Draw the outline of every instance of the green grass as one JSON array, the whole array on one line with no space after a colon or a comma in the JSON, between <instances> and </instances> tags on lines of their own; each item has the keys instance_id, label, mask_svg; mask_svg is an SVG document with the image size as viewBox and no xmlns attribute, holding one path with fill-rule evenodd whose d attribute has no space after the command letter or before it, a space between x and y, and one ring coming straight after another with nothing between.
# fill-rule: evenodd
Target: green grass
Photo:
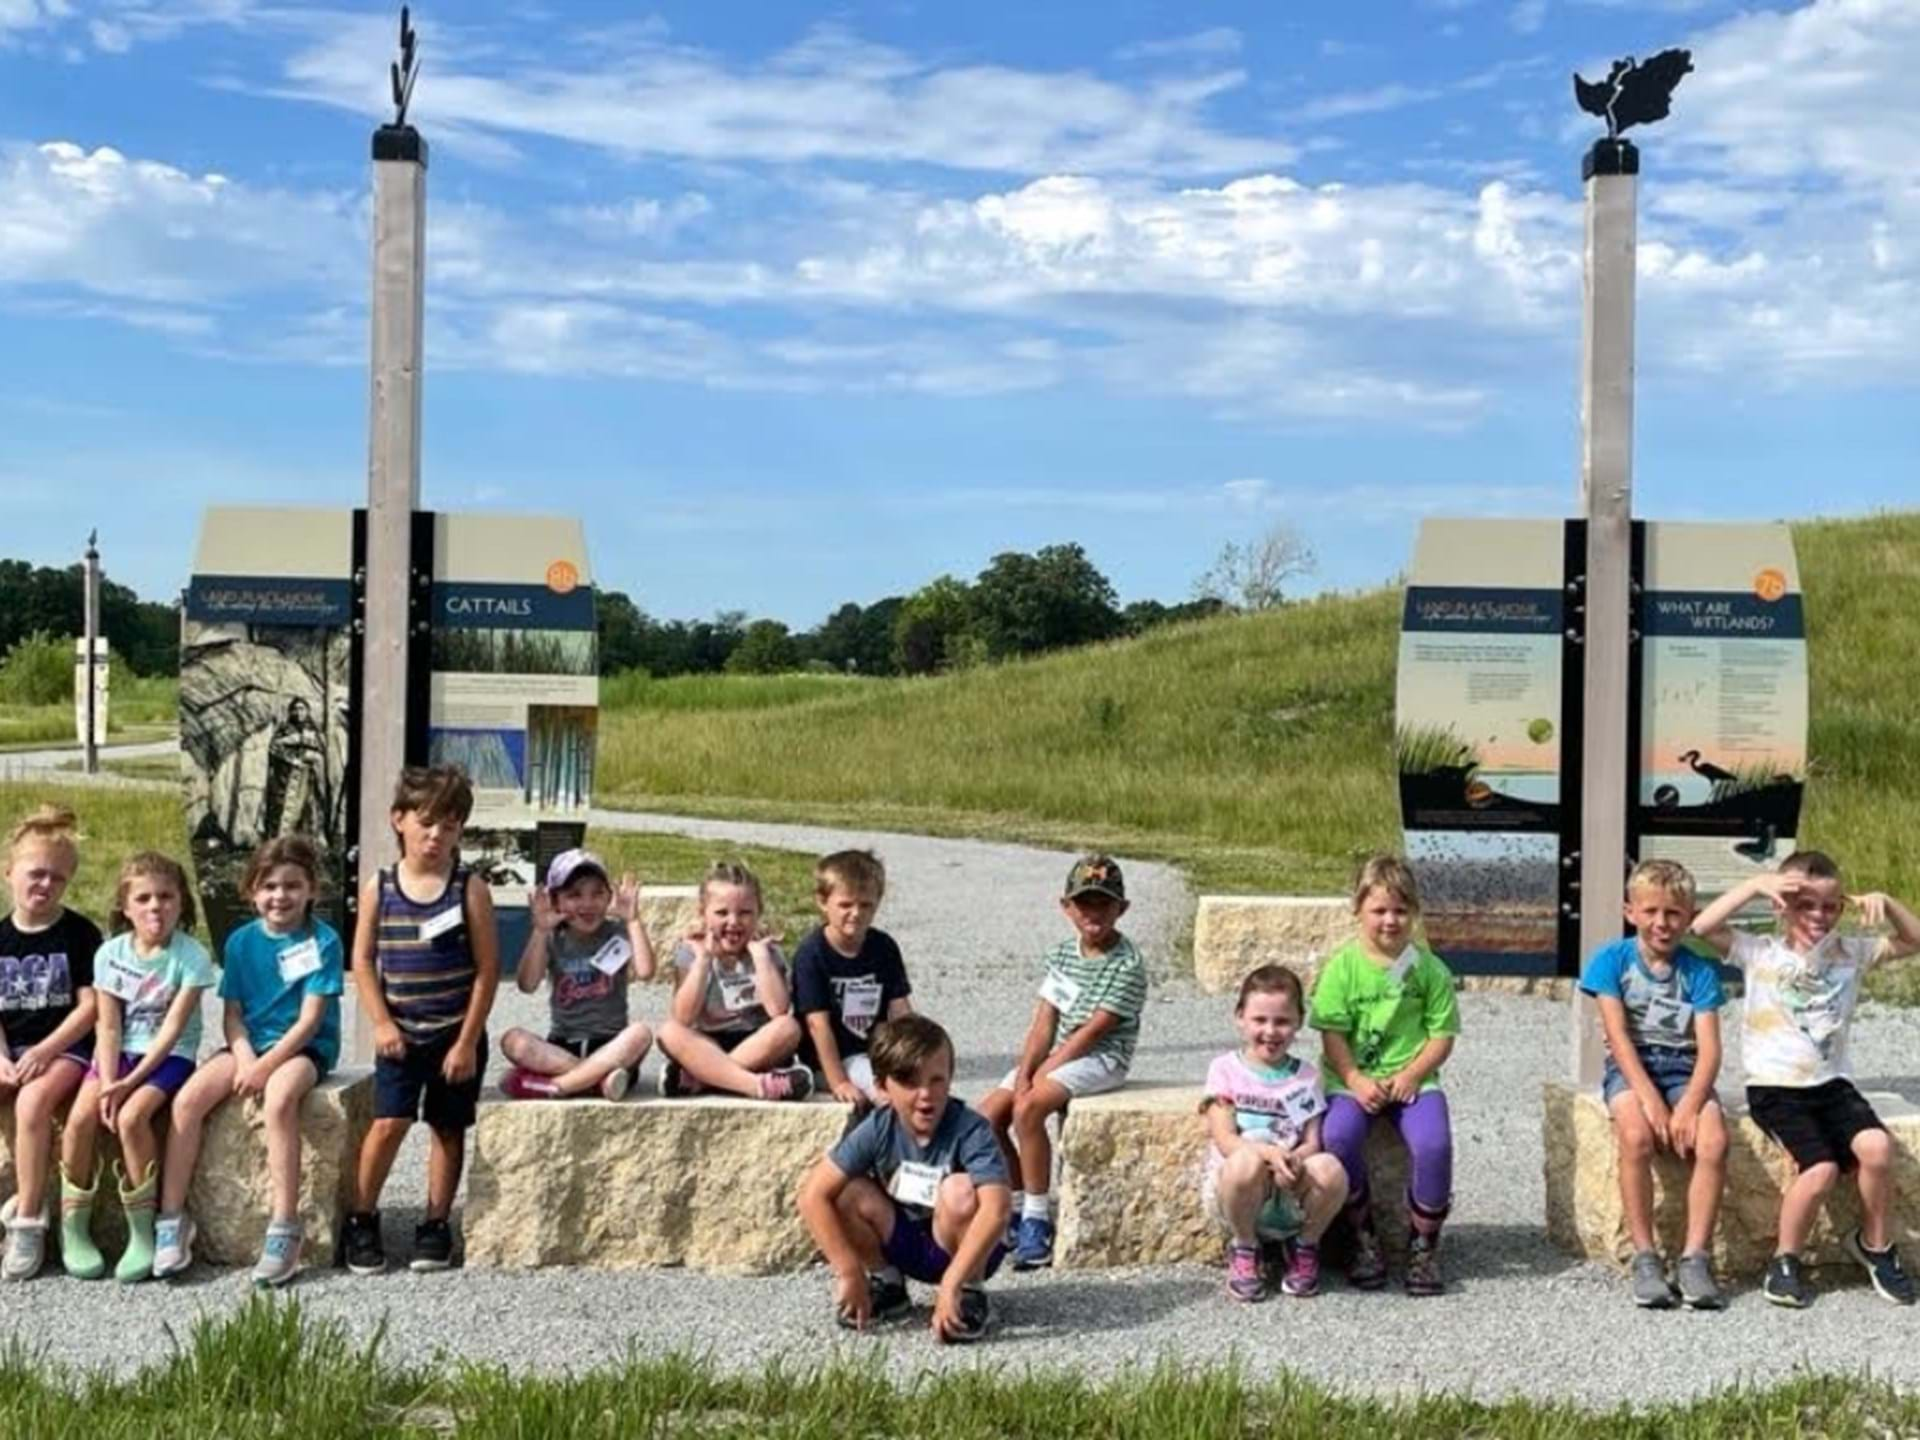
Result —
<instances>
[{"instance_id":1,"label":"green grass","mask_svg":"<svg viewBox=\"0 0 1920 1440\"><path fill-rule=\"evenodd\" d=\"M1399 591L1325 597L1269 613L1193 622L1125 641L929 679L845 681L831 677L706 678L640 685L638 697L610 684L604 700L597 800L606 805L1106 847L1180 863L1202 891L1322 892L1342 886L1356 855L1398 843L1393 718ZM1801 842L1831 848L1849 869L1850 883L1914 897L1920 887L1920 771L1912 737L1920 731L1920 512L1795 526L1808 609L1813 703L1809 802Z\"/></svg>"},{"instance_id":2,"label":"green grass","mask_svg":"<svg viewBox=\"0 0 1920 1440\"><path fill-rule=\"evenodd\" d=\"M177 727L177 682L171 677L133 677L122 672L114 676L109 704L109 736L117 741L155 738ZM0 748L31 748L77 744L73 705L69 699L47 705L0 704Z\"/></svg>"},{"instance_id":3,"label":"green grass","mask_svg":"<svg viewBox=\"0 0 1920 1440\"><path fill-rule=\"evenodd\" d=\"M725 1375L706 1360L633 1352L620 1364L557 1375L518 1374L448 1358L426 1366L400 1366L383 1358L380 1335L356 1342L339 1322L309 1320L295 1303L255 1296L229 1315L199 1317L186 1337L124 1379L61 1366L56 1341L34 1350L16 1341L0 1356L0 1431L13 1440L123 1440L170 1437L294 1440L455 1437L465 1440L611 1440L673 1436L901 1440L986 1440L1013 1435L1045 1440L1161 1440L1317 1436L1330 1440L1547 1440L1745 1439L1756 1436L1868 1440L1920 1431L1920 1400L1872 1380L1800 1375L1771 1389L1731 1388L1689 1404L1596 1412L1565 1403L1518 1399L1489 1404L1443 1394L1387 1401L1349 1394L1264 1366L1258 1381L1244 1361L1184 1367L1169 1361L1097 1381L1059 1370L1027 1371L1013 1345L1003 1358L981 1350L981 1367L894 1382L875 1364L778 1359L757 1373Z\"/></svg>"}]
</instances>

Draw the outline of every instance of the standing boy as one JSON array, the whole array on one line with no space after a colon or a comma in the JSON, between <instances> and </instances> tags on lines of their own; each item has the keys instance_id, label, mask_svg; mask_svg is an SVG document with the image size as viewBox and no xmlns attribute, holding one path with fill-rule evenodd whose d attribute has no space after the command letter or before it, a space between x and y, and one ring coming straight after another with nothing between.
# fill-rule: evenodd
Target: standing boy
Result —
<instances>
[{"instance_id":1,"label":"standing boy","mask_svg":"<svg viewBox=\"0 0 1920 1440\"><path fill-rule=\"evenodd\" d=\"M353 949L354 980L373 1030L376 1049L374 1118L358 1158L355 1206L346 1221L343 1240L347 1266L355 1274L377 1274L387 1267L377 1205L392 1165L412 1123L423 1116L431 1130L426 1217L416 1227L412 1270L445 1270L452 1260L451 1209L464 1164L465 1132L474 1124L487 1044L484 1028L498 982L497 936L490 893L484 879L461 863L458 845L473 804L471 785L457 765L405 768L397 785L390 816L402 851L397 866L382 870L362 888Z\"/></svg>"},{"instance_id":2,"label":"standing boy","mask_svg":"<svg viewBox=\"0 0 1920 1440\"><path fill-rule=\"evenodd\" d=\"M1696 910L1694 877L1677 862L1656 859L1640 863L1628 879L1624 912L1636 935L1603 946L1587 961L1579 987L1596 1000L1608 1050L1602 1092L1615 1126L1621 1195L1634 1251L1631 1263L1632 1300L1643 1308L1669 1308L1676 1298L1654 1240L1652 1168L1655 1150L1667 1150L1691 1164L1685 1244L1675 1268L1679 1299L1690 1309L1720 1309L1723 1303L1711 1269L1711 1241L1726 1176L1728 1132L1714 1089L1723 1052L1718 1014L1725 1000L1714 966L1681 946Z\"/></svg>"},{"instance_id":3,"label":"standing boy","mask_svg":"<svg viewBox=\"0 0 1920 1440\"><path fill-rule=\"evenodd\" d=\"M1014 1268L1024 1270L1051 1265L1054 1235L1050 1198L1052 1150L1045 1126L1049 1116L1064 1111L1072 1098L1109 1092L1124 1085L1136 1045L1147 988L1146 968L1132 942L1115 928L1128 907L1120 866L1107 855L1090 855L1073 864L1059 905L1076 933L1049 952L1038 1002L1016 1066L979 1107L999 1138L1016 1185L1012 1198L1018 1215Z\"/></svg>"},{"instance_id":4,"label":"standing boy","mask_svg":"<svg viewBox=\"0 0 1920 1440\"><path fill-rule=\"evenodd\" d=\"M989 1305L982 1285L1002 1260L1010 1204L1007 1171L987 1122L949 1093L954 1063L953 1045L945 1030L928 1018L910 1014L877 1027L869 1053L882 1102L818 1163L802 1185L799 1204L802 1216L836 1276L836 1311L841 1325L857 1329L899 1316L909 1308L908 1278L939 1287L930 1327L938 1340L964 1343L980 1339L988 1327Z\"/></svg>"},{"instance_id":5,"label":"standing boy","mask_svg":"<svg viewBox=\"0 0 1920 1440\"><path fill-rule=\"evenodd\" d=\"M815 896L823 922L796 947L793 962L795 1008L805 1029L801 1052L803 1061L823 1075L826 1087L841 1100L862 1111L880 1099L868 1053L869 1038L877 1023L911 1013L911 990L898 944L872 924L885 888L885 867L870 850L845 850L824 856L815 866Z\"/></svg>"},{"instance_id":6,"label":"standing boy","mask_svg":"<svg viewBox=\"0 0 1920 1440\"><path fill-rule=\"evenodd\" d=\"M1774 872L1755 876L1709 905L1694 921L1693 931L1745 973L1743 1050L1750 1115L1793 1159L1799 1172L1782 1201L1776 1252L1762 1284L1769 1302L1802 1309L1813 1299L1799 1255L1825 1197L1843 1173L1856 1172L1863 1220L1847 1239L1848 1249L1867 1271L1875 1290L1894 1304L1914 1304L1915 1290L1888 1233L1893 1145L1879 1118L1852 1083L1847 1040L1864 973L1879 961L1920 953L1920 921L1908 907L1881 893L1845 895L1836 862L1819 851L1798 851ZM1763 895L1771 901L1780 926L1766 938L1732 929L1731 920L1742 907ZM1849 903L1867 928L1892 927L1892 935L1841 935L1836 927Z\"/></svg>"}]
</instances>

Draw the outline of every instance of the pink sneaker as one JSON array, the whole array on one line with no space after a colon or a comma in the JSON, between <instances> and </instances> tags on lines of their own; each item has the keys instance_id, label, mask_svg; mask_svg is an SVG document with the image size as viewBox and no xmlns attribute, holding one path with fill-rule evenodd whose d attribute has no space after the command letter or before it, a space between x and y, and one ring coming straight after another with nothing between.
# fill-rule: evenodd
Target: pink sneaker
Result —
<instances>
[{"instance_id":1,"label":"pink sneaker","mask_svg":"<svg viewBox=\"0 0 1920 1440\"><path fill-rule=\"evenodd\" d=\"M1245 1302L1260 1302L1269 1296L1258 1247L1234 1244L1229 1246L1226 1284L1229 1295L1234 1299Z\"/></svg>"},{"instance_id":2,"label":"pink sneaker","mask_svg":"<svg viewBox=\"0 0 1920 1440\"><path fill-rule=\"evenodd\" d=\"M1305 1298L1320 1294L1320 1259L1318 1246L1297 1240L1291 1250L1291 1255L1281 1281L1281 1290L1289 1296Z\"/></svg>"},{"instance_id":3,"label":"pink sneaker","mask_svg":"<svg viewBox=\"0 0 1920 1440\"><path fill-rule=\"evenodd\" d=\"M766 1072L759 1077L760 1097L765 1100L806 1100L813 1091L812 1073L807 1067L795 1065Z\"/></svg>"},{"instance_id":4,"label":"pink sneaker","mask_svg":"<svg viewBox=\"0 0 1920 1440\"><path fill-rule=\"evenodd\" d=\"M510 1099L521 1100L559 1098L560 1092L552 1079L516 1066L510 1069L500 1082L501 1092Z\"/></svg>"}]
</instances>

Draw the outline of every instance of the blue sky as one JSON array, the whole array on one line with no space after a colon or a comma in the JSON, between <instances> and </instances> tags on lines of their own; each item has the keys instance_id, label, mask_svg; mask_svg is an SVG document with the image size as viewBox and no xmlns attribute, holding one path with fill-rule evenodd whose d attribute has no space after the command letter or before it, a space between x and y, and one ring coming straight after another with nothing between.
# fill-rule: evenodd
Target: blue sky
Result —
<instances>
[{"instance_id":1,"label":"blue sky","mask_svg":"<svg viewBox=\"0 0 1920 1440\"><path fill-rule=\"evenodd\" d=\"M1642 135L1638 509L1655 518L1768 518L1913 505L1920 436L1920 188L1910 151L1920 120L1920 3L1840 0L1762 10L1695 0L1385 0L1363 4L663 4L459 2L415 6L425 64L413 115L432 147L424 487L429 507L575 511L586 520L597 576L661 617L741 609L811 626L832 607L979 570L995 552L1079 540L1127 598L1183 599L1223 543L1287 522L1317 549L1320 586L1372 585L1402 570L1421 514L1555 514L1576 496L1581 151L1596 129L1572 104L1568 72L1682 43L1696 52L1670 121ZM156 597L185 582L200 507L214 503L354 504L365 491L369 128L380 119L394 11L233 0L0 0L0 479L9 554L62 563L97 523L112 575Z\"/></svg>"}]
</instances>

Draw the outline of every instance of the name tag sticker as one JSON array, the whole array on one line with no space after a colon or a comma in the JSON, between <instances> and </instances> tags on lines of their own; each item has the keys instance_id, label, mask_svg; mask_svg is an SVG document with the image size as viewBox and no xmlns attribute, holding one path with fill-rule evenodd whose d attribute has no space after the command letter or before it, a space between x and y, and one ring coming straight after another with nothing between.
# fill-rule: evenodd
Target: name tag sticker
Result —
<instances>
[{"instance_id":1,"label":"name tag sticker","mask_svg":"<svg viewBox=\"0 0 1920 1440\"><path fill-rule=\"evenodd\" d=\"M423 940L432 940L460 929L464 926L464 906L449 909L421 923L418 936Z\"/></svg>"},{"instance_id":2,"label":"name tag sticker","mask_svg":"<svg viewBox=\"0 0 1920 1440\"><path fill-rule=\"evenodd\" d=\"M938 1188L946 1173L940 1167L920 1162L902 1161L889 1186L889 1193L900 1203L931 1209L935 1206Z\"/></svg>"},{"instance_id":3,"label":"name tag sticker","mask_svg":"<svg viewBox=\"0 0 1920 1440\"><path fill-rule=\"evenodd\" d=\"M842 1016L848 1022L871 1021L879 1014L883 987L878 981L866 980L848 981L842 992Z\"/></svg>"},{"instance_id":4,"label":"name tag sticker","mask_svg":"<svg viewBox=\"0 0 1920 1440\"><path fill-rule=\"evenodd\" d=\"M280 979L283 984L290 984L315 973L321 968L322 961L320 947L316 938L310 938L284 948L277 954L277 966Z\"/></svg>"},{"instance_id":5,"label":"name tag sticker","mask_svg":"<svg viewBox=\"0 0 1920 1440\"><path fill-rule=\"evenodd\" d=\"M628 965L633 955L632 945L623 937L614 936L593 956L591 963L593 968L609 976L617 975Z\"/></svg>"},{"instance_id":6,"label":"name tag sticker","mask_svg":"<svg viewBox=\"0 0 1920 1440\"><path fill-rule=\"evenodd\" d=\"M751 974L732 977L722 975L718 981L722 1008L729 1012L737 1014L754 1006L757 999L755 980Z\"/></svg>"},{"instance_id":7,"label":"name tag sticker","mask_svg":"<svg viewBox=\"0 0 1920 1440\"><path fill-rule=\"evenodd\" d=\"M136 997L144 977L143 972L119 957L106 959L100 966L96 974L96 988L123 1001L131 1001Z\"/></svg>"},{"instance_id":8,"label":"name tag sticker","mask_svg":"<svg viewBox=\"0 0 1920 1440\"><path fill-rule=\"evenodd\" d=\"M1056 1010L1064 1014L1074 1006L1080 995L1080 985L1065 975L1050 969L1039 991L1040 998L1048 1003Z\"/></svg>"},{"instance_id":9,"label":"name tag sticker","mask_svg":"<svg viewBox=\"0 0 1920 1440\"><path fill-rule=\"evenodd\" d=\"M1301 1087L1287 1092L1282 1100L1287 1117L1299 1130L1304 1130L1307 1124L1322 1113L1324 1107L1320 1097L1313 1089Z\"/></svg>"},{"instance_id":10,"label":"name tag sticker","mask_svg":"<svg viewBox=\"0 0 1920 1440\"><path fill-rule=\"evenodd\" d=\"M1662 1036L1683 1038L1689 1033L1694 1011L1692 1005L1666 996L1655 996L1649 999L1645 1013L1645 1030Z\"/></svg>"},{"instance_id":11,"label":"name tag sticker","mask_svg":"<svg viewBox=\"0 0 1920 1440\"><path fill-rule=\"evenodd\" d=\"M1410 945L1402 951L1387 971L1388 978L1395 984L1402 984L1419 958L1417 950Z\"/></svg>"}]
</instances>

